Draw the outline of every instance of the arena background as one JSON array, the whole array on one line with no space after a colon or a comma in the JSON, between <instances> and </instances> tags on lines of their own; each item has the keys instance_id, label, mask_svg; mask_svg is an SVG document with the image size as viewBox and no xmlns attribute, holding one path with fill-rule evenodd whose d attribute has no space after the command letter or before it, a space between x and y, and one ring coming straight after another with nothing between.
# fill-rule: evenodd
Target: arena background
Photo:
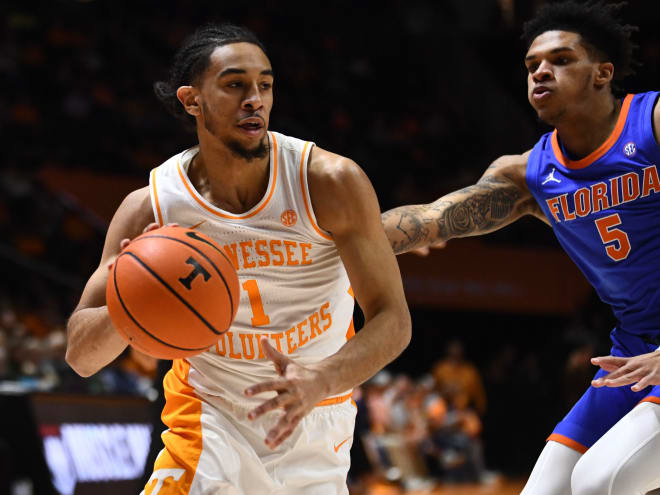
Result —
<instances>
[{"instance_id":1,"label":"arena background","mask_svg":"<svg viewBox=\"0 0 660 495\"><path fill-rule=\"evenodd\" d=\"M249 26L265 43L277 77L271 129L308 140L359 162L373 182L383 210L407 203L422 203L474 182L495 157L529 149L546 129L527 104L521 26L542 0L387 0L376 2L141 2L56 0L48 2L3 2L0 59L0 121L4 155L0 178L0 398L3 420L0 429L0 492L18 495L56 493L134 493L143 474L151 432L159 433L159 375L166 366L127 352L105 371L85 380L76 376L64 362L65 322L99 259L108 220L126 193L147 183L149 170L195 141L160 105L152 92L152 82L164 78L176 46L197 26L208 21L229 21ZM501 231L481 238L457 240L423 258L408 254L399 258L413 320L413 339L407 350L376 379L360 389L360 412L350 482L352 493L391 493L435 487L435 493L514 493L530 470L549 432L587 385L594 371L587 358L606 352L613 317L559 247L550 229L537 220L525 219ZM392 426L390 416L400 417L391 399L401 392L414 404L426 421L434 412L432 371L451 341L459 341L483 384L487 403L477 399L469 407L479 419L466 451L456 444L421 456L410 453L409 425ZM659 14L655 1L632 1L622 10L626 22L641 26L636 36L640 66L624 87L630 92L658 89L660 63ZM486 469L477 477L469 468L474 448L482 445Z\"/></svg>"}]
</instances>

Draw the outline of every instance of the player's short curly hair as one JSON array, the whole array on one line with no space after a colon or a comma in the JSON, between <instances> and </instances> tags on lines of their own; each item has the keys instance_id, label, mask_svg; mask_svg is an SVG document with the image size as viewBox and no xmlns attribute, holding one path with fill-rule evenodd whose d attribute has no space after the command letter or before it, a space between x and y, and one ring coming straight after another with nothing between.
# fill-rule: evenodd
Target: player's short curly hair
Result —
<instances>
[{"instance_id":1,"label":"player's short curly hair","mask_svg":"<svg viewBox=\"0 0 660 495\"><path fill-rule=\"evenodd\" d=\"M233 43L246 42L256 45L266 54L265 48L253 32L243 27L227 23L222 24L209 24L199 28L185 40L175 55L167 80L154 83L154 91L157 97L171 114L189 124L195 125L195 118L187 113L179 101L176 95L177 90L180 86L196 84L201 76L209 66L211 53L218 47Z\"/></svg>"},{"instance_id":2,"label":"player's short curly hair","mask_svg":"<svg viewBox=\"0 0 660 495\"><path fill-rule=\"evenodd\" d=\"M542 33L553 30L562 30L576 33L581 36L583 44L593 59L602 62L612 62L615 68L614 80L619 81L632 74L637 64L633 57L633 53L636 46L632 40L632 33L639 29L635 26L624 24L620 18L620 12L627 2L612 3L601 0L593 0L585 2L579 2L575 0L570 0L559 3L546 3L533 18L524 24L522 38L529 47L535 38Z\"/></svg>"}]
</instances>

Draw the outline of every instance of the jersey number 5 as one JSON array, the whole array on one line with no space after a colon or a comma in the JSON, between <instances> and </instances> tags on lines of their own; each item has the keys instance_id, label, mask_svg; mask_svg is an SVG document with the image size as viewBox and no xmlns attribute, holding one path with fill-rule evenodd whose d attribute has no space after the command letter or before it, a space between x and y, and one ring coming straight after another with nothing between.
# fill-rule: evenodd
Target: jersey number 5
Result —
<instances>
[{"instance_id":1,"label":"jersey number 5","mask_svg":"<svg viewBox=\"0 0 660 495\"><path fill-rule=\"evenodd\" d=\"M615 213L599 219L595 220L595 223L602 241L605 246L606 254L613 260L617 262L627 258L630 252L631 248L630 242L627 233L622 230L615 227L622 223L619 214Z\"/></svg>"}]
</instances>

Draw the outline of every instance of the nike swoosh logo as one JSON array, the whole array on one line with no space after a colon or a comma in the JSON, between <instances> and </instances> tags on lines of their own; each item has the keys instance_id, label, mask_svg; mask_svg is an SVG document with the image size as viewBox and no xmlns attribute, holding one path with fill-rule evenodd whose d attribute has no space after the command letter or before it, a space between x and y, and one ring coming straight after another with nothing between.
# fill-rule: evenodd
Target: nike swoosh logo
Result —
<instances>
[{"instance_id":1,"label":"nike swoosh logo","mask_svg":"<svg viewBox=\"0 0 660 495\"><path fill-rule=\"evenodd\" d=\"M338 444L337 444L333 447L336 454L341 447L341 446L349 440L352 438L350 437L347 438Z\"/></svg>"},{"instance_id":2,"label":"nike swoosh logo","mask_svg":"<svg viewBox=\"0 0 660 495\"><path fill-rule=\"evenodd\" d=\"M198 223L193 226L189 227L189 229L194 230L196 229L204 223L206 222L206 220L202 220L202 221Z\"/></svg>"}]
</instances>

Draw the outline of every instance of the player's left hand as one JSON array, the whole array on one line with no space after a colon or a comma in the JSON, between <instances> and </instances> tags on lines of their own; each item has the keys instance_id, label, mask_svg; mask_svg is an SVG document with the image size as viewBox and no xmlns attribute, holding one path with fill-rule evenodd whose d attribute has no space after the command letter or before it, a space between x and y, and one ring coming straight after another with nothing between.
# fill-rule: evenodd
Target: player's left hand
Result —
<instances>
[{"instance_id":1,"label":"player's left hand","mask_svg":"<svg viewBox=\"0 0 660 495\"><path fill-rule=\"evenodd\" d=\"M609 374L591 382L594 387L617 387L634 384L630 389L636 392L652 385L660 385L660 352L655 351L653 352L631 357L620 357L612 356L596 357L591 359L592 364L599 366L604 370L609 372Z\"/></svg>"},{"instance_id":2,"label":"player's left hand","mask_svg":"<svg viewBox=\"0 0 660 495\"><path fill-rule=\"evenodd\" d=\"M250 396L269 391L276 391L278 395L268 400L248 413L248 418L252 421L269 411L281 408L284 409L284 414L273 428L267 434L265 443L273 450L292 433L300 420L314 408L316 404L325 398L324 387L325 377L311 369L299 365L270 345L265 337L261 342L264 355L274 363L276 371L281 378L274 380L260 383L245 389L245 395Z\"/></svg>"}]
</instances>

